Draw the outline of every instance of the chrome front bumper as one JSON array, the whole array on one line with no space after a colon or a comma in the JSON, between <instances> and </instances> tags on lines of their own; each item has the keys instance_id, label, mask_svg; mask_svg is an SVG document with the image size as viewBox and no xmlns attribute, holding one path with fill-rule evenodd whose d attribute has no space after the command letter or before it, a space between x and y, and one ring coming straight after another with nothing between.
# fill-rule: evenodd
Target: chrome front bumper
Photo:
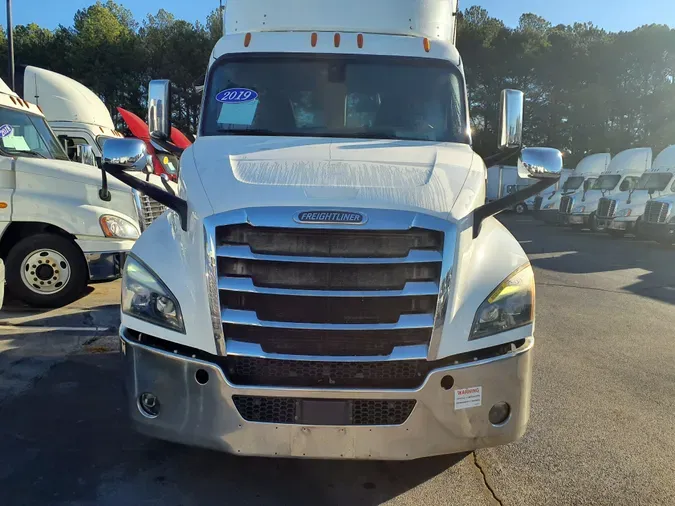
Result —
<instances>
[{"instance_id":1,"label":"chrome front bumper","mask_svg":"<svg viewBox=\"0 0 675 506\"><path fill-rule=\"evenodd\" d=\"M220 367L214 363L167 352L131 341L121 336L121 346L125 369L128 406L134 426L147 435L186 444L205 447L240 455L346 459L403 460L461 452L513 442L524 434L529 418L531 385L533 337L529 338L515 351L493 358L438 369L431 372L421 387L411 390L377 390L253 387L236 386L229 382ZM241 417L232 399L234 395L333 400L342 399L415 400L416 404L407 420L400 425L358 425L340 426L284 424L249 422ZM456 390L482 386L482 398L479 406L455 410ZM493 426L488 419L490 408L497 402L507 402L511 408L510 418L499 426ZM158 417L150 418L139 408L139 395L152 392L159 400L160 410ZM441 379L451 375L455 384L448 391L441 386ZM209 380L206 384L197 383L197 370L207 371Z\"/></svg>"}]
</instances>

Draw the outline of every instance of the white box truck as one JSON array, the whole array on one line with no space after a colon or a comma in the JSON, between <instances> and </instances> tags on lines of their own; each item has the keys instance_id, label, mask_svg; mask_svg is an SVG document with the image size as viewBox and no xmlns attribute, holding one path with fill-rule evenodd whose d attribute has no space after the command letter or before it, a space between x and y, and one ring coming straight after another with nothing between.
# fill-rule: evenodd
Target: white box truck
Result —
<instances>
[{"instance_id":1,"label":"white box truck","mask_svg":"<svg viewBox=\"0 0 675 506\"><path fill-rule=\"evenodd\" d=\"M578 192L583 192L591 186L602 172L606 170L610 162L611 158L611 154L594 154L583 158L564 182L560 191L542 202L540 210L537 214L536 218L551 224L559 224L561 221L560 215L568 210L573 197Z\"/></svg>"},{"instance_id":2,"label":"white box truck","mask_svg":"<svg viewBox=\"0 0 675 506\"><path fill-rule=\"evenodd\" d=\"M516 239L492 216L555 183L563 164L560 151L549 148L521 149L523 93L510 89L502 93L500 139L504 160L520 151L519 171L541 180L522 191L485 205L486 166L472 150L463 65L454 44L457 1L443 0L286 0L229 0L225 35L216 45L209 63L197 141L182 155L178 197L164 193L128 174L143 166L143 142L111 139L104 146L104 167L110 173L173 209L154 222L136 243L124 269L120 335L131 418L138 430L156 437L246 455L344 459L411 459L509 443L523 436L529 418L534 320L534 279L529 260ZM169 137L169 87L167 81L150 83L149 128L158 143Z\"/></svg>"},{"instance_id":3,"label":"white box truck","mask_svg":"<svg viewBox=\"0 0 675 506\"><path fill-rule=\"evenodd\" d=\"M491 202L505 197L512 193L519 191L533 184L533 179L526 177L521 177L518 173L518 166L513 166L498 165L489 168L487 172L486 202ZM534 208L534 197L531 197L526 200L515 204L510 209L518 214L522 214Z\"/></svg>"},{"instance_id":4,"label":"white box truck","mask_svg":"<svg viewBox=\"0 0 675 506\"><path fill-rule=\"evenodd\" d=\"M583 228L589 228L595 232L605 231L605 220L598 221L596 212L601 199L620 198L627 195L630 190L636 187L640 176L651 166L651 148L634 148L620 152L610 162L606 170L595 180L590 189L576 192L568 197L564 211L561 210L561 224ZM599 211L604 214L605 207ZM606 200L602 200L604 207Z\"/></svg>"},{"instance_id":5,"label":"white box truck","mask_svg":"<svg viewBox=\"0 0 675 506\"><path fill-rule=\"evenodd\" d=\"M651 149L649 149L650 156L646 166L648 170L642 174L636 187L629 191L625 196L607 197L600 200L597 214L599 220L603 219L611 236L618 238L622 237L628 232L639 236L642 232L643 218L647 205L652 199L668 195L674 192L673 177L675 173L675 144L664 149L651 164ZM651 205L649 213L653 212Z\"/></svg>"},{"instance_id":6,"label":"white box truck","mask_svg":"<svg viewBox=\"0 0 675 506\"><path fill-rule=\"evenodd\" d=\"M125 256L140 234L133 190L117 181L110 180L106 191L102 184L101 170L94 166L70 161L38 107L22 99L0 80L0 258L4 259L7 287L16 297L33 306L54 307L68 303L80 295L88 282L118 278ZM92 150L80 149L89 164L95 164Z\"/></svg>"},{"instance_id":7,"label":"white box truck","mask_svg":"<svg viewBox=\"0 0 675 506\"><path fill-rule=\"evenodd\" d=\"M44 114L51 128L63 144L70 159L78 161L77 146L91 146L99 166L101 162L101 148L105 141L112 138L122 138L122 134L116 130L108 109L99 97L91 90L77 81L58 73L32 66L25 66L19 73L19 82L23 85L23 89L19 89L19 95L36 104ZM164 206L146 196L136 192L134 195L142 231L166 210ZM177 158L172 153L159 153L156 159L165 169L166 173L174 173L178 164ZM163 183L161 177L155 174L143 174L143 178L160 187L168 187L175 192L176 184L167 181Z\"/></svg>"}]
</instances>

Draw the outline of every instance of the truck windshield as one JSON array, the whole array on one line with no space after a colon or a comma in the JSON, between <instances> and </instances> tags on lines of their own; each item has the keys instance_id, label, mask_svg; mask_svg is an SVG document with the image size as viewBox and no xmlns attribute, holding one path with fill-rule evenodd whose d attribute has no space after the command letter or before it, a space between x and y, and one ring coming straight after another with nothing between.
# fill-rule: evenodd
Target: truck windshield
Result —
<instances>
[{"instance_id":1,"label":"truck windshield","mask_svg":"<svg viewBox=\"0 0 675 506\"><path fill-rule=\"evenodd\" d=\"M569 177L566 181L563 186L563 190L566 191L572 190L576 190L582 186L584 182L584 176L572 176L574 177Z\"/></svg>"},{"instance_id":2,"label":"truck windshield","mask_svg":"<svg viewBox=\"0 0 675 506\"><path fill-rule=\"evenodd\" d=\"M601 175L595 182L591 189L596 190L613 190L617 185L621 179L621 175Z\"/></svg>"},{"instance_id":3,"label":"truck windshield","mask_svg":"<svg viewBox=\"0 0 675 506\"><path fill-rule=\"evenodd\" d=\"M68 159L61 145L43 118L37 115L28 113L5 107L0 107L0 150L4 153L11 156L22 156L64 160Z\"/></svg>"},{"instance_id":4,"label":"truck windshield","mask_svg":"<svg viewBox=\"0 0 675 506\"><path fill-rule=\"evenodd\" d=\"M667 172L662 173L646 173L641 176L637 188L638 190L659 191L663 191L667 187L674 174Z\"/></svg>"},{"instance_id":5,"label":"truck windshield","mask_svg":"<svg viewBox=\"0 0 675 506\"><path fill-rule=\"evenodd\" d=\"M462 75L454 65L440 60L379 56L307 55L247 55L220 59L213 66L208 79L201 135L253 135L391 139L469 143L466 120L465 97Z\"/></svg>"}]
</instances>

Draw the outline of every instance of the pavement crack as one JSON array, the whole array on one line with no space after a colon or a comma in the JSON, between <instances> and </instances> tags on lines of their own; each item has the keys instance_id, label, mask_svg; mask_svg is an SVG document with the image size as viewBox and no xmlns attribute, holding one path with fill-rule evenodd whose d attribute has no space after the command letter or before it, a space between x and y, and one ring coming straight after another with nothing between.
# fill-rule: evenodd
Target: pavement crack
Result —
<instances>
[{"instance_id":1,"label":"pavement crack","mask_svg":"<svg viewBox=\"0 0 675 506\"><path fill-rule=\"evenodd\" d=\"M480 472L485 486L489 491L494 501L501 506L503 506L503 502L497 495L494 489L490 484L484 471L483 468L479 462L475 450L472 454L473 458L473 462L476 467Z\"/></svg>"}]
</instances>

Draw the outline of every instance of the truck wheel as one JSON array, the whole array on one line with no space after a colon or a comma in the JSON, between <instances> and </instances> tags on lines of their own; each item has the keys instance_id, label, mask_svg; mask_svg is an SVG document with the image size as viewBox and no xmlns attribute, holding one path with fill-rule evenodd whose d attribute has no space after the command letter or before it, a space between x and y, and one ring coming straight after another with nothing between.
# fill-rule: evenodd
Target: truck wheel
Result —
<instances>
[{"instance_id":1,"label":"truck wheel","mask_svg":"<svg viewBox=\"0 0 675 506\"><path fill-rule=\"evenodd\" d=\"M527 210L527 205L523 203L520 203L515 206L515 212L520 215L520 214L524 214Z\"/></svg>"},{"instance_id":2,"label":"truck wheel","mask_svg":"<svg viewBox=\"0 0 675 506\"><path fill-rule=\"evenodd\" d=\"M6 260L6 275L8 289L17 297L31 306L47 308L61 307L73 301L83 292L88 280L87 266L79 247L68 239L54 234L45 233L24 238L11 248Z\"/></svg>"},{"instance_id":3,"label":"truck wheel","mask_svg":"<svg viewBox=\"0 0 675 506\"><path fill-rule=\"evenodd\" d=\"M624 237L626 232L622 230L608 229L608 232L611 237L615 239L620 239Z\"/></svg>"}]
</instances>

